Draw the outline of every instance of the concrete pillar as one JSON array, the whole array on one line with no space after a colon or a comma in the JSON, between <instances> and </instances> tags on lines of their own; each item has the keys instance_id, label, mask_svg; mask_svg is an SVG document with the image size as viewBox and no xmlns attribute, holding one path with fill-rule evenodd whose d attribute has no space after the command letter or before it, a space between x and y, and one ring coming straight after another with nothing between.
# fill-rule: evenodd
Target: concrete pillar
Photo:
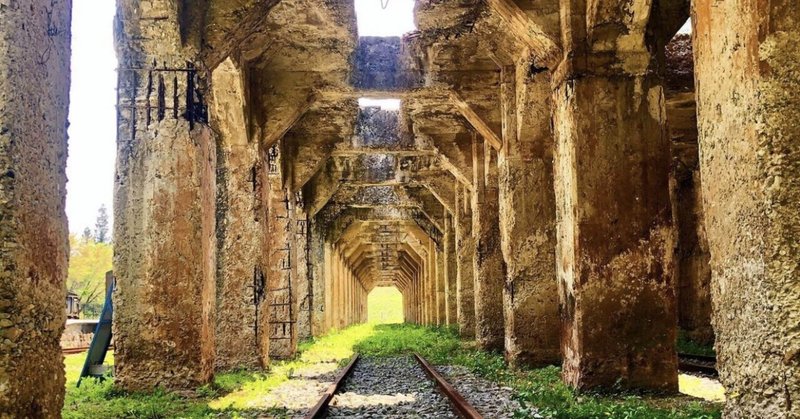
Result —
<instances>
[{"instance_id":1,"label":"concrete pillar","mask_svg":"<svg viewBox=\"0 0 800 419\"><path fill-rule=\"evenodd\" d=\"M214 339L216 250L215 221L216 177L216 143L208 123L208 109L205 102L209 77L194 65L193 45L182 43L178 4L162 0L150 2L146 11L135 1L121 0L118 9L119 92L118 150L115 183L114 269L117 280L115 299L115 379L120 387L129 390L146 390L158 386L170 389L195 388L211 380L214 362Z\"/></svg>"},{"instance_id":2,"label":"concrete pillar","mask_svg":"<svg viewBox=\"0 0 800 419\"><path fill-rule=\"evenodd\" d=\"M440 255L435 243L431 240L429 243L429 257L431 266L430 283L432 306L433 314L432 312L433 325L438 326L442 324L444 311L443 310L443 287L440 291L440 262L439 264Z\"/></svg>"},{"instance_id":3,"label":"concrete pillar","mask_svg":"<svg viewBox=\"0 0 800 419\"><path fill-rule=\"evenodd\" d=\"M555 196L553 184L553 153L554 141L551 128L551 89L549 71L529 76L530 63L522 61L519 65L504 67L502 71L501 98L503 122L503 148L499 156L500 214L500 230L507 277L504 290L505 326L505 351L508 361L513 365L543 366L560 362L560 323L558 309L558 289L555 268Z\"/></svg>"},{"instance_id":4,"label":"concrete pillar","mask_svg":"<svg viewBox=\"0 0 800 419\"><path fill-rule=\"evenodd\" d=\"M800 10L794 1L749 2L739 1L722 3L700 0L693 3L694 37L703 192L707 235L710 246L712 274L713 320L721 379L729 395L725 413L728 418L774 417L800 417L800 276L800 110L800 76L797 59L800 54Z\"/></svg>"},{"instance_id":5,"label":"concrete pillar","mask_svg":"<svg viewBox=\"0 0 800 419\"><path fill-rule=\"evenodd\" d=\"M336 248L337 268L337 277L335 281L335 295L334 304L336 309L335 324L336 329L339 330L343 329L344 325L345 311L345 285L347 272L346 270L346 266L342 257L341 250L342 249Z\"/></svg>"},{"instance_id":6,"label":"concrete pillar","mask_svg":"<svg viewBox=\"0 0 800 419\"><path fill-rule=\"evenodd\" d=\"M217 201L217 225L216 308L215 331L216 349L215 370L262 367L258 333L269 329L268 324L259 324L259 311L266 296L263 284L262 249L263 237L266 231L262 190L264 163L259 157L259 144L248 136L247 130L244 82L242 72L229 58L212 72L212 91L210 109L210 122L218 136Z\"/></svg>"},{"instance_id":7,"label":"concrete pillar","mask_svg":"<svg viewBox=\"0 0 800 419\"><path fill-rule=\"evenodd\" d=\"M455 230L453 226L453 220L449 213L444 216L445 226L445 231L443 244L444 266L446 313L446 325L457 325L457 307L456 296L457 278L455 238Z\"/></svg>"},{"instance_id":8,"label":"concrete pillar","mask_svg":"<svg viewBox=\"0 0 800 419\"><path fill-rule=\"evenodd\" d=\"M295 204L294 208L293 227L295 235L294 240L294 262L293 266L295 279L297 315L296 316L298 341L312 337L313 321L313 283L312 264L309 259L310 251L308 230L308 216L302 191L297 191L294 196Z\"/></svg>"},{"instance_id":9,"label":"concrete pillar","mask_svg":"<svg viewBox=\"0 0 800 419\"><path fill-rule=\"evenodd\" d=\"M455 229L456 257L457 261L456 266L456 305L459 330L459 334L466 339L471 339L475 337L475 313L474 290L474 271L473 260L475 252L475 247L472 235L471 200L470 192L464 187L455 187L455 218L454 225Z\"/></svg>"},{"instance_id":10,"label":"concrete pillar","mask_svg":"<svg viewBox=\"0 0 800 419\"><path fill-rule=\"evenodd\" d=\"M672 167L670 183L674 222L678 233L676 271L679 327L692 341L708 345L714 343L714 333L711 323L712 309L710 256L706 234L699 162L699 151L697 121L697 109L694 91L674 90L675 86L668 85L666 93L666 105L671 143ZM686 64L691 65L693 58L691 48L683 49L684 42L691 44L690 35L681 36L672 41L673 55L667 57L668 80L670 71L681 72L686 71Z\"/></svg>"},{"instance_id":11,"label":"concrete pillar","mask_svg":"<svg viewBox=\"0 0 800 419\"><path fill-rule=\"evenodd\" d=\"M65 379L59 342L65 320L65 279L67 274L68 230L64 207L66 177L65 172L67 149L67 110L69 101L71 1L61 0L47 3L29 0L4 3L0 8L0 141L0 232L3 250L0 254L3 269L0 277L0 412L8 417L59 417L63 403Z\"/></svg>"},{"instance_id":12,"label":"concrete pillar","mask_svg":"<svg viewBox=\"0 0 800 419\"><path fill-rule=\"evenodd\" d=\"M269 349L270 357L276 359L289 359L295 354L297 346L295 281L293 277L295 261L293 257L295 240L294 229L294 199L291 192L285 187L287 179L291 179L291 173L284 173L284 141L280 140L268 150L267 179L268 203L267 265L265 270L268 288L266 299L269 307Z\"/></svg>"},{"instance_id":13,"label":"concrete pillar","mask_svg":"<svg viewBox=\"0 0 800 419\"><path fill-rule=\"evenodd\" d=\"M311 277L311 327L312 336L317 337L323 335L326 330L326 316L328 304L327 288L327 283L329 276L326 271L327 267L327 263L324 237L319 225L314 219L310 219L308 227L309 231L308 243L309 243L308 253L309 273Z\"/></svg>"},{"instance_id":14,"label":"concrete pillar","mask_svg":"<svg viewBox=\"0 0 800 419\"><path fill-rule=\"evenodd\" d=\"M473 235L476 245L473 264L475 276L474 294L475 298L476 339L479 348L486 350L502 351L504 347L503 290L505 280L505 266L501 249L498 213L498 202L499 198L496 159L492 158L494 152L487 142L482 139L474 138L473 143L474 190L472 202Z\"/></svg>"},{"instance_id":15,"label":"concrete pillar","mask_svg":"<svg viewBox=\"0 0 800 419\"><path fill-rule=\"evenodd\" d=\"M325 334L329 332L333 326L333 309L334 305L333 300L334 296L333 285L335 272L334 269L334 258L332 246L329 242L325 241L323 244L324 254L324 286L325 290L324 295L324 330L322 334Z\"/></svg>"},{"instance_id":16,"label":"concrete pillar","mask_svg":"<svg viewBox=\"0 0 800 419\"><path fill-rule=\"evenodd\" d=\"M677 390L676 326L677 322L673 275L673 250L675 243L669 196L669 143L666 133L664 99L660 79L651 73L649 51L631 52L623 64L598 66L587 64L609 56L590 56L581 50L584 41L578 40L573 60L561 64L567 71L554 80L555 129L557 138L555 175L558 216L558 246L557 261L562 320L563 377L568 384L580 389L618 386L673 391Z\"/></svg>"},{"instance_id":17,"label":"concrete pillar","mask_svg":"<svg viewBox=\"0 0 800 419\"><path fill-rule=\"evenodd\" d=\"M437 311L437 325L442 326L447 324L446 290L445 265L444 259L445 259L443 248L441 250L438 246L434 245L434 251L436 267L436 289Z\"/></svg>"}]
</instances>

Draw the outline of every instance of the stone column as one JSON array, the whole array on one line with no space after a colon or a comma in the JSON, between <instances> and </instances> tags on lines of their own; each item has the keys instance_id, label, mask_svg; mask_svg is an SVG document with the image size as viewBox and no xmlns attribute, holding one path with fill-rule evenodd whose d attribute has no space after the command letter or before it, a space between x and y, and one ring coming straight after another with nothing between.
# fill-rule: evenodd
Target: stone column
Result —
<instances>
[{"instance_id":1,"label":"stone column","mask_svg":"<svg viewBox=\"0 0 800 419\"><path fill-rule=\"evenodd\" d=\"M295 306L294 259L294 199L290 191L285 187L287 179L291 178L290 173L285 173L284 162L284 141L280 140L268 149L268 177L267 181L268 201L268 230L266 251L268 262L265 269L268 289L267 298L270 313L269 320L270 357L276 359L287 359L293 356L296 350L297 339Z\"/></svg>"},{"instance_id":2,"label":"stone column","mask_svg":"<svg viewBox=\"0 0 800 419\"><path fill-rule=\"evenodd\" d=\"M703 194L707 235L710 246L712 275L713 320L721 379L729 395L725 413L728 418L778 417L800 417L800 254L800 75L797 58L800 54L800 10L795 2L787 0L764 2L715 2L700 0L694 3L694 36Z\"/></svg>"},{"instance_id":3,"label":"stone column","mask_svg":"<svg viewBox=\"0 0 800 419\"><path fill-rule=\"evenodd\" d=\"M114 270L117 278L117 290L114 297L115 379L120 387L129 390L147 390L159 385L168 389L194 389L212 378L215 351L214 342L216 247L215 215L217 150L212 132L208 127L207 88L209 77L192 64L195 55L182 43L178 6L170 1L152 1L147 8L139 7L138 1L119 1L118 19L119 91L118 147L115 186Z\"/></svg>"},{"instance_id":4,"label":"stone column","mask_svg":"<svg viewBox=\"0 0 800 419\"><path fill-rule=\"evenodd\" d=\"M310 259L308 216L302 191L296 191L295 196L294 230L295 236L294 245L294 267L297 301L297 332L299 340L309 339L312 335L314 310L313 305L313 276L312 272L313 264Z\"/></svg>"},{"instance_id":5,"label":"stone column","mask_svg":"<svg viewBox=\"0 0 800 419\"><path fill-rule=\"evenodd\" d=\"M475 314L474 289L474 270L473 261L475 249L472 233L471 202L470 194L466 187L455 187L456 193L454 221L455 231L457 270L456 299L459 334L466 339L471 339L475 337Z\"/></svg>"},{"instance_id":6,"label":"stone column","mask_svg":"<svg viewBox=\"0 0 800 419\"><path fill-rule=\"evenodd\" d=\"M325 253L325 245L323 234L319 227L318 223L313 219L309 221L309 235L308 240L309 246L308 253L309 273L311 276L311 332L314 337L318 337L324 334L326 329L325 322L326 309L328 306L327 288L326 284L329 277L326 270L327 264Z\"/></svg>"},{"instance_id":7,"label":"stone column","mask_svg":"<svg viewBox=\"0 0 800 419\"><path fill-rule=\"evenodd\" d=\"M458 325L457 317L456 286L457 278L455 238L455 231L452 218L448 213L444 216L445 222L445 231L443 244L444 266L445 289L446 311L446 324L451 325Z\"/></svg>"},{"instance_id":8,"label":"stone column","mask_svg":"<svg viewBox=\"0 0 800 419\"><path fill-rule=\"evenodd\" d=\"M677 391L676 316L673 251L675 244L669 195L669 143L666 132L664 100L660 79L649 64L651 57L647 51L625 53L626 62L614 64L607 62L616 58L576 51L574 60L562 63L560 78L554 81L554 120L557 139L555 176L558 216L558 244L557 263L562 320L563 378L569 384L578 389L619 387Z\"/></svg>"},{"instance_id":9,"label":"stone column","mask_svg":"<svg viewBox=\"0 0 800 419\"><path fill-rule=\"evenodd\" d=\"M505 327L505 351L508 361L513 365L543 366L560 361L560 324L558 312L558 289L555 268L555 196L553 184L553 154L554 140L550 126L551 92L549 71L529 76L530 63L524 61L515 66L503 67L502 72L501 97L503 122L503 148L499 156L500 212L500 228L503 254L507 269L506 285L504 289Z\"/></svg>"},{"instance_id":10,"label":"stone column","mask_svg":"<svg viewBox=\"0 0 800 419\"><path fill-rule=\"evenodd\" d=\"M434 251L436 267L436 289L437 311L437 325L442 326L447 324L446 295L446 289L445 264L444 260L445 258L443 249L440 249L438 245L434 245Z\"/></svg>"},{"instance_id":11,"label":"stone column","mask_svg":"<svg viewBox=\"0 0 800 419\"><path fill-rule=\"evenodd\" d=\"M427 250L425 279L426 288L425 292L428 305L427 309L428 313L428 325L436 325L436 312L435 275L435 265L433 262L434 254L430 251L431 245L427 244L426 249Z\"/></svg>"},{"instance_id":12,"label":"stone column","mask_svg":"<svg viewBox=\"0 0 800 419\"><path fill-rule=\"evenodd\" d=\"M480 348L485 350L502 351L504 346L503 290L505 280L505 267L501 250L498 211L498 203L499 197L496 159L492 158L494 151L485 140L475 138L473 142L474 192L472 202L473 235L476 245L474 260L475 285L474 290L475 302L476 340Z\"/></svg>"},{"instance_id":13,"label":"stone column","mask_svg":"<svg viewBox=\"0 0 800 419\"><path fill-rule=\"evenodd\" d=\"M325 241L323 245L324 251L324 290L324 325L323 334L327 334L333 326L333 309L334 305L333 301L334 295L333 285L335 272L334 267L334 256L332 247L329 242Z\"/></svg>"},{"instance_id":14,"label":"stone column","mask_svg":"<svg viewBox=\"0 0 800 419\"><path fill-rule=\"evenodd\" d=\"M67 113L69 103L71 2L64 0L49 2L22 0L0 5L0 140L0 232L2 247L0 258L3 268L0 281L0 412L8 417L59 417L63 403L65 378L59 341L64 327L68 246L68 229L64 206L65 199L67 142Z\"/></svg>"},{"instance_id":15,"label":"stone column","mask_svg":"<svg viewBox=\"0 0 800 419\"><path fill-rule=\"evenodd\" d=\"M261 265L263 235L266 231L263 211L262 188L263 163L259 157L259 144L248 137L243 75L240 70L232 60L228 59L213 71L210 113L211 124L218 136L217 167L217 219L216 314L215 331L216 347L215 370L262 367L258 334L268 329L268 325L259 323L259 306L265 297L265 290L259 282L263 277Z\"/></svg>"}]
</instances>

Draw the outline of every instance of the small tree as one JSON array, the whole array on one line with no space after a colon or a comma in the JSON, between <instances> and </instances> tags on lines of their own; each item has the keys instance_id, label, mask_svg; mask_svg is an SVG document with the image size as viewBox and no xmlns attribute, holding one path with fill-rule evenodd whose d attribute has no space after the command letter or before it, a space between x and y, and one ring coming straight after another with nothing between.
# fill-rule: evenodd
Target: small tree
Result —
<instances>
[{"instance_id":1,"label":"small tree","mask_svg":"<svg viewBox=\"0 0 800 419\"><path fill-rule=\"evenodd\" d=\"M84 243L91 241L94 239L93 234L90 228L86 227L83 232L81 238Z\"/></svg>"},{"instance_id":2,"label":"small tree","mask_svg":"<svg viewBox=\"0 0 800 419\"><path fill-rule=\"evenodd\" d=\"M81 314L93 318L99 316L104 302L105 288L105 273L112 269L113 249L111 244L79 239L73 235L70 235L70 259L67 282L67 290L79 295L81 302Z\"/></svg>"},{"instance_id":3,"label":"small tree","mask_svg":"<svg viewBox=\"0 0 800 419\"><path fill-rule=\"evenodd\" d=\"M104 204L99 208L95 226L95 233L94 238L97 243L107 243L110 241L109 232L109 222L108 213L105 205Z\"/></svg>"}]
</instances>

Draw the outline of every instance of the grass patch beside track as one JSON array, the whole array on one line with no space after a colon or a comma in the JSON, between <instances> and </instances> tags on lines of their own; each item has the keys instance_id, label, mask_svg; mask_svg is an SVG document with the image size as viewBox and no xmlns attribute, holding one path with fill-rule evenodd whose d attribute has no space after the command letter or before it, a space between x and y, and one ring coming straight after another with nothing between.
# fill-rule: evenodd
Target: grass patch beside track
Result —
<instances>
[{"instance_id":1,"label":"grass patch beside track","mask_svg":"<svg viewBox=\"0 0 800 419\"><path fill-rule=\"evenodd\" d=\"M611 395L577 394L561 382L558 367L517 371L510 371L501 356L478 351L468 342L461 341L453 328L429 328L407 324L391 325L357 325L302 344L296 359L272 363L269 372L241 371L217 374L213 383L192 391L176 394L157 389L146 393L126 393L115 388L111 380L100 382L86 379L79 390L75 386L85 354L66 356L67 392L63 415L66 419L89 418L226 418L281 417L292 413L262 405L264 395L287 380L297 372L327 362L346 363L355 351L368 356L393 356L418 352L435 365L462 365L483 377L513 388L522 405L537 408L545 417L572 418L712 419L720 417L720 405L699 402L687 397L663 397L625 393ZM530 417L528 413L520 411L518 418Z\"/></svg>"},{"instance_id":2,"label":"grass patch beside track","mask_svg":"<svg viewBox=\"0 0 800 419\"><path fill-rule=\"evenodd\" d=\"M704 402L684 396L662 396L621 392L612 395L580 394L567 387L560 379L560 367L551 367L514 371L508 369L502 356L477 350L468 343L460 341L455 330L451 328L428 328L407 324L403 325L382 325L376 327L376 333L356 345L356 350L363 355L380 356L392 356L417 352L436 365L460 365L468 368L478 375L514 389L518 399L527 409L518 413L519 418L530 417L534 408L545 417L569 419L580 418L705 419L721 418L721 405Z\"/></svg>"}]
</instances>

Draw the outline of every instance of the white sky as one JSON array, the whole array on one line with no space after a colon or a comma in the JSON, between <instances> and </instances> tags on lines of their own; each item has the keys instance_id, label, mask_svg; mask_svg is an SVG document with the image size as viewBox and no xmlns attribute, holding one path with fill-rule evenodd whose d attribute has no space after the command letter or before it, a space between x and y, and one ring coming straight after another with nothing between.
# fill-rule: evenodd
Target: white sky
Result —
<instances>
[{"instance_id":1,"label":"white sky","mask_svg":"<svg viewBox=\"0 0 800 419\"><path fill-rule=\"evenodd\" d=\"M414 22L414 0L354 0L355 8L358 20L358 28L359 36L400 36L408 32L416 30ZM385 4L386 8L382 8Z\"/></svg>"},{"instance_id":2,"label":"white sky","mask_svg":"<svg viewBox=\"0 0 800 419\"><path fill-rule=\"evenodd\" d=\"M72 76L69 137L69 156L67 166L67 213L71 232L80 233L87 226L93 229L97 211L101 204L105 204L110 212L113 199L113 186L116 149L116 70L117 64L113 43L113 20L115 12L115 2L110 0L73 0Z\"/></svg>"},{"instance_id":3,"label":"white sky","mask_svg":"<svg viewBox=\"0 0 800 419\"><path fill-rule=\"evenodd\" d=\"M401 105L401 99L390 99L392 98L384 99L360 98L358 101L360 107L379 107L384 110L393 111L399 110Z\"/></svg>"}]
</instances>

